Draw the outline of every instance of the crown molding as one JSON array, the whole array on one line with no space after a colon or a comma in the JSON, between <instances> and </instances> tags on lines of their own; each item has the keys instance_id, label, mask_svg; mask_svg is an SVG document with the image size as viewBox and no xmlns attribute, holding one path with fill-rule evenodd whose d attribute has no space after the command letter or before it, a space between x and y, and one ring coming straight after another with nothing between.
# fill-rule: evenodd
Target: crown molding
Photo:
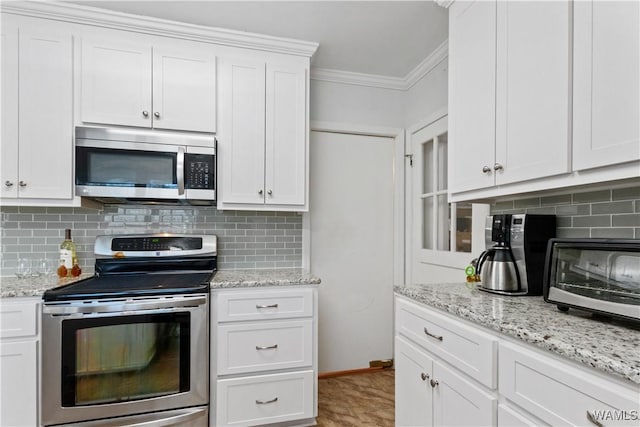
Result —
<instances>
[{"instance_id":1,"label":"crown molding","mask_svg":"<svg viewBox=\"0 0 640 427\"><path fill-rule=\"evenodd\" d=\"M311 68L311 80L325 81L344 84L365 86L402 91L407 91L412 87L444 60L448 57L448 40L446 40L440 45L428 56L404 77L393 77L369 74L349 72L337 70L321 68Z\"/></svg>"},{"instance_id":2,"label":"crown molding","mask_svg":"<svg viewBox=\"0 0 640 427\"><path fill-rule=\"evenodd\" d=\"M448 8L453 4L455 0L435 0L435 3L439 6L444 8Z\"/></svg>"},{"instance_id":3,"label":"crown molding","mask_svg":"<svg viewBox=\"0 0 640 427\"><path fill-rule=\"evenodd\" d=\"M4 13L10 13L20 15L116 29L191 40L235 47L266 51L307 57L311 57L320 45L315 42L304 41L245 32L178 22L139 15L135 15L102 9L65 3L38 1L28 1L12 2L1 1L0 10Z\"/></svg>"}]
</instances>

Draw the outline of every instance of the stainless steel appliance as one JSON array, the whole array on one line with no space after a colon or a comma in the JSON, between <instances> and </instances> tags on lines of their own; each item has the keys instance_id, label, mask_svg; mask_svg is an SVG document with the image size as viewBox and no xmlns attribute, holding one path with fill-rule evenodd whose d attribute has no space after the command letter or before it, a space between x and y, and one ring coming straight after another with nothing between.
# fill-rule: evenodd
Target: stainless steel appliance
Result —
<instances>
[{"instance_id":1,"label":"stainless steel appliance","mask_svg":"<svg viewBox=\"0 0 640 427\"><path fill-rule=\"evenodd\" d=\"M479 256L476 272L480 275L481 281L478 288L485 291L508 295L542 295L542 274L544 266L547 242L550 238L555 237L556 225L555 215L509 214L498 215L488 216L486 220L485 231L485 244L487 249Z\"/></svg>"},{"instance_id":2,"label":"stainless steel appliance","mask_svg":"<svg viewBox=\"0 0 640 427\"><path fill-rule=\"evenodd\" d=\"M640 240L608 239L562 239L558 238L549 240L544 279L544 300L550 303L555 303L560 310L566 311L570 308L574 308L636 320L640 320Z\"/></svg>"},{"instance_id":3,"label":"stainless steel appliance","mask_svg":"<svg viewBox=\"0 0 640 427\"><path fill-rule=\"evenodd\" d=\"M209 285L216 268L217 236L157 234L153 235L130 235L98 236L94 248L96 259L96 276L44 292L42 314L42 424L74 426L208 426L209 395Z\"/></svg>"},{"instance_id":4,"label":"stainless steel appliance","mask_svg":"<svg viewBox=\"0 0 640 427\"><path fill-rule=\"evenodd\" d=\"M210 205L214 204L216 196L216 141L214 136L157 131L108 128L76 127L75 156L76 195L91 198L104 203L136 203L155 202L183 204Z\"/></svg>"}]
</instances>

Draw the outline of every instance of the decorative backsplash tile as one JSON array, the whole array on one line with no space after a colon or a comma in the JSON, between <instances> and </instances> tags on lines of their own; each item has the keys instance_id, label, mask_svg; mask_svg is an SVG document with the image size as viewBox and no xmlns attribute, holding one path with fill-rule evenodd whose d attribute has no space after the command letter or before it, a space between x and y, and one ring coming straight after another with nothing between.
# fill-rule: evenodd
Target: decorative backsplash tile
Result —
<instances>
[{"instance_id":1,"label":"decorative backsplash tile","mask_svg":"<svg viewBox=\"0 0 640 427\"><path fill-rule=\"evenodd\" d=\"M498 202L491 206L491 214L511 213L553 214L557 215L558 228L557 233L559 237L583 238L633 238L640 239L640 186L617 189L575 193L545 197L540 197Z\"/></svg>"},{"instance_id":2,"label":"decorative backsplash tile","mask_svg":"<svg viewBox=\"0 0 640 427\"><path fill-rule=\"evenodd\" d=\"M59 246L64 237L64 228L72 228L72 238L76 245L80 264L84 272L92 272L94 267L93 244L96 236L103 234L146 233L160 232L214 234L218 236L218 267L222 269L289 268L300 267L302 260L302 216L295 213L240 211L219 211L212 207L200 207L182 206L178 207L131 205L106 205L103 210L79 208L33 207L0 207L1 242L2 250L0 256L3 276L12 275L18 258L42 258L57 259Z\"/></svg>"}]
</instances>

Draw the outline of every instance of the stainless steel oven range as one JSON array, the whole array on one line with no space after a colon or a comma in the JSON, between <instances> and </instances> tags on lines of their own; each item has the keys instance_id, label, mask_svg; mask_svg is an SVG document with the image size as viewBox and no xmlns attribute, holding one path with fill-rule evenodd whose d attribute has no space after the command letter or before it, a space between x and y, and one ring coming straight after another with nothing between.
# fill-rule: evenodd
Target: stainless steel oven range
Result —
<instances>
[{"instance_id":1,"label":"stainless steel oven range","mask_svg":"<svg viewBox=\"0 0 640 427\"><path fill-rule=\"evenodd\" d=\"M100 236L95 241L96 276L44 292L42 318L42 424L46 426L58 425L73 426L208 426L209 395L209 283L216 269L216 235L193 235L156 234Z\"/></svg>"}]
</instances>

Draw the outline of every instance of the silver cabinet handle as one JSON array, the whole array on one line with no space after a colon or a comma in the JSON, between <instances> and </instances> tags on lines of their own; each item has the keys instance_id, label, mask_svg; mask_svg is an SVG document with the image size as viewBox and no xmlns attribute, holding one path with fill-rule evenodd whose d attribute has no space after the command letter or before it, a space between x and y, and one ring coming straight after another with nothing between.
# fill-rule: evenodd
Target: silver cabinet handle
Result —
<instances>
[{"instance_id":1,"label":"silver cabinet handle","mask_svg":"<svg viewBox=\"0 0 640 427\"><path fill-rule=\"evenodd\" d=\"M440 341L443 341L443 336L440 336L430 333L426 327L424 327L424 332L426 335L431 337Z\"/></svg>"},{"instance_id":2,"label":"silver cabinet handle","mask_svg":"<svg viewBox=\"0 0 640 427\"><path fill-rule=\"evenodd\" d=\"M429 375L423 372L420 376L423 381L427 381L425 380L429 379Z\"/></svg>"},{"instance_id":3,"label":"silver cabinet handle","mask_svg":"<svg viewBox=\"0 0 640 427\"><path fill-rule=\"evenodd\" d=\"M261 188L258 192L259 195L262 195L263 194L263 190Z\"/></svg>"},{"instance_id":4,"label":"silver cabinet handle","mask_svg":"<svg viewBox=\"0 0 640 427\"><path fill-rule=\"evenodd\" d=\"M160 113L158 112L154 112L154 117L156 118L160 118Z\"/></svg>"},{"instance_id":5,"label":"silver cabinet handle","mask_svg":"<svg viewBox=\"0 0 640 427\"><path fill-rule=\"evenodd\" d=\"M485 173L489 173L491 172L491 168L490 167L485 165L484 167L483 165L482 172Z\"/></svg>"},{"instance_id":6,"label":"silver cabinet handle","mask_svg":"<svg viewBox=\"0 0 640 427\"><path fill-rule=\"evenodd\" d=\"M11 187L15 184L14 183L8 180L5 181L5 186L7 187Z\"/></svg>"},{"instance_id":7,"label":"silver cabinet handle","mask_svg":"<svg viewBox=\"0 0 640 427\"><path fill-rule=\"evenodd\" d=\"M268 190L267 194L270 195L274 194L273 193L272 190Z\"/></svg>"},{"instance_id":8,"label":"silver cabinet handle","mask_svg":"<svg viewBox=\"0 0 640 427\"><path fill-rule=\"evenodd\" d=\"M267 404L274 403L278 401L278 397L272 398L274 399L264 401L260 400L255 400L256 404Z\"/></svg>"},{"instance_id":9,"label":"silver cabinet handle","mask_svg":"<svg viewBox=\"0 0 640 427\"><path fill-rule=\"evenodd\" d=\"M603 427L603 424L597 420L593 414L588 410L586 412L587 419L593 424L598 427Z\"/></svg>"},{"instance_id":10,"label":"silver cabinet handle","mask_svg":"<svg viewBox=\"0 0 640 427\"><path fill-rule=\"evenodd\" d=\"M26 187L27 185L27 183L26 182L21 180L20 182L19 180L19 186L22 187Z\"/></svg>"},{"instance_id":11,"label":"silver cabinet handle","mask_svg":"<svg viewBox=\"0 0 640 427\"><path fill-rule=\"evenodd\" d=\"M276 344L269 346L255 346L256 350L264 350L277 349L278 347L278 345Z\"/></svg>"},{"instance_id":12,"label":"silver cabinet handle","mask_svg":"<svg viewBox=\"0 0 640 427\"><path fill-rule=\"evenodd\" d=\"M277 304L265 305L256 305L256 309L276 308L278 308L278 304L276 303Z\"/></svg>"},{"instance_id":13,"label":"silver cabinet handle","mask_svg":"<svg viewBox=\"0 0 640 427\"><path fill-rule=\"evenodd\" d=\"M505 168L502 167L504 166L498 163L495 163L494 166L494 170L497 171L501 171Z\"/></svg>"},{"instance_id":14,"label":"silver cabinet handle","mask_svg":"<svg viewBox=\"0 0 640 427\"><path fill-rule=\"evenodd\" d=\"M144 111L143 109L142 114L145 118L149 117L149 112L145 110Z\"/></svg>"},{"instance_id":15,"label":"silver cabinet handle","mask_svg":"<svg viewBox=\"0 0 640 427\"><path fill-rule=\"evenodd\" d=\"M431 379L430 382L431 387L434 388L439 385L439 382L436 380Z\"/></svg>"}]
</instances>

